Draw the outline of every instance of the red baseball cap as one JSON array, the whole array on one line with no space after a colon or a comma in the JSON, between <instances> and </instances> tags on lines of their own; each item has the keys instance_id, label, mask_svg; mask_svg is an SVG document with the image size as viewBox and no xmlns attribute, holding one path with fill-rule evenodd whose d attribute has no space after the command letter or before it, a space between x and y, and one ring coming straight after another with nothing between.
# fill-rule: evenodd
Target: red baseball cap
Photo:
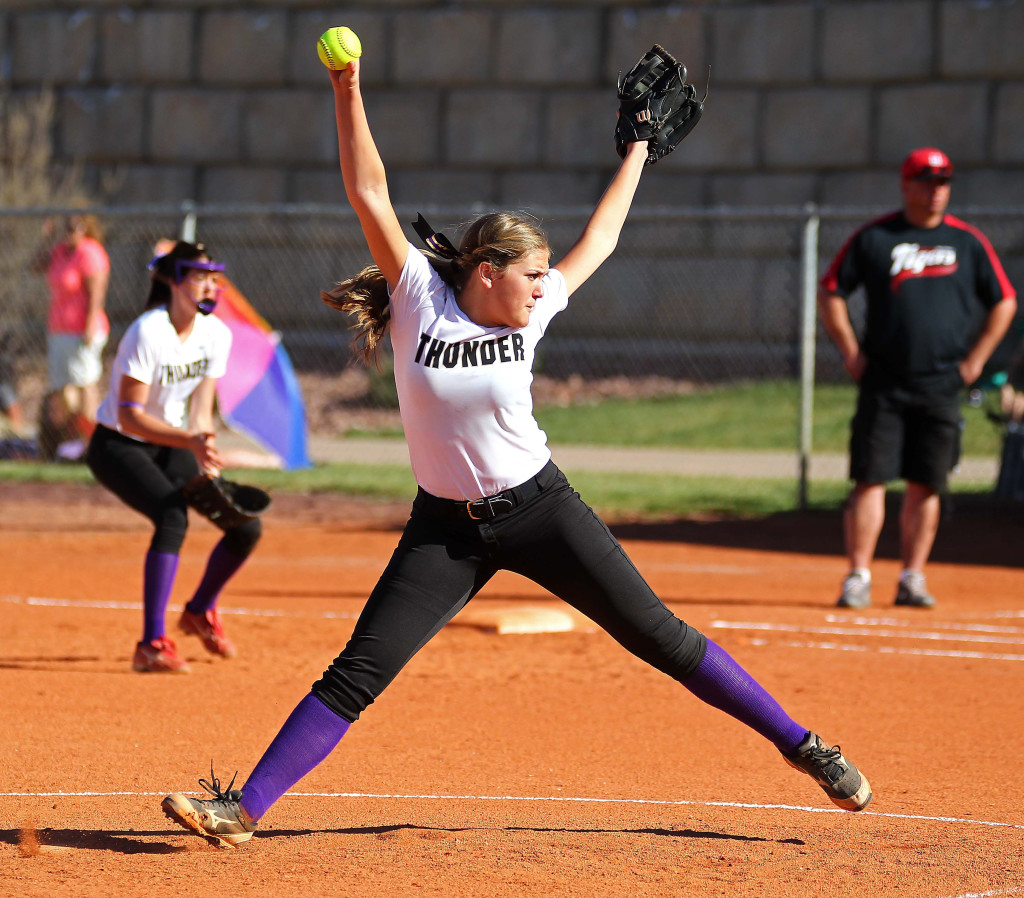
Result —
<instances>
[{"instance_id":1,"label":"red baseball cap","mask_svg":"<svg viewBox=\"0 0 1024 898\"><path fill-rule=\"evenodd\" d=\"M902 163L901 174L903 180L928 180L942 178L951 179L953 175L953 164L946 154L935 148L920 148L911 151Z\"/></svg>"}]
</instances>

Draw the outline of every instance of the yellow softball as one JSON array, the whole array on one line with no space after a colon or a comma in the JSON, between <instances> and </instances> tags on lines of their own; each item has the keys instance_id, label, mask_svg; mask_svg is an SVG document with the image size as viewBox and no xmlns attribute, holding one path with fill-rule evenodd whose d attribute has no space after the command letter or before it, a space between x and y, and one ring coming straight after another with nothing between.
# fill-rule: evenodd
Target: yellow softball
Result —
<instances>
[{"instance_id":1,"label":"yellow softball","mask_svg":"<svg viewBox=\"0 0 1024 898\"><path fill-rule=\"evenodd\" d=\"M343 26L329 28L319 39L317 46L318 54L320 59L327 68L336 70L343 69L351 60L361 56L361 43L358 37L350 28Z\"/></svg>"}]
</instances>

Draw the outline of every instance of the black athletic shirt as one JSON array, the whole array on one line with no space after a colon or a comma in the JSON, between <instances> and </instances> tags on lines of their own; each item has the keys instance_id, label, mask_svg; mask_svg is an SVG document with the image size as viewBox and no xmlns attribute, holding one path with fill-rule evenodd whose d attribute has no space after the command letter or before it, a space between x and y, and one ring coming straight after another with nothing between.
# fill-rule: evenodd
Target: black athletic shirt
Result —
<instances>
[{"instance_id":1,"label":"black athletic shirt","mask_svg":"<svg viewBox=\"0 0 1024 898\"><path fill-rule=\"evenodd\" d=\"M838 253L820 283L828 291L847 299L858 286L864 285L867 299L867 323L861 346L869 362L863 383L868 386L901 386L928 392L955 391L962 386L957 368L970 349L979 327L979 312L991 310L1002 299L1016 295L988 239L978 229L948 214L939 226L929 229L912 226L899 211L869 223L854 233Z\"/></svg>"}]
</instances>

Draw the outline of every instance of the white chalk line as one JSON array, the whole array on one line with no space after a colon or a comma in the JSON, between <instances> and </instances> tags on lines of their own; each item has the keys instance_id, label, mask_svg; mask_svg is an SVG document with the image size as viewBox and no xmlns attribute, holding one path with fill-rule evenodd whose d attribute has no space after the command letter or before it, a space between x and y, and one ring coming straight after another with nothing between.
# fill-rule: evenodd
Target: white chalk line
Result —
<instances>
[{"instance_id":1,"label":"white chalk line","mask_svg":"<svg viewBox=\"0 0 1024 898\"><path fill-rule=\"evenodd\" d=\"M956 650L949 650L888 646L871 646L843 643L786 641L774 642L763 639L753 638L751 644L757 646L765 646L780 645L787 648L808 649L900 655L926 656L978 660L1024 661L1024 655Z\"/></svg>"},{"instance_id":2,"label":"white chalk line","mask_svg":"<svg viewBox=\"0 0 1024 898\"><path fill-rule=\"evenodd\" d=\"M1015 895L1024 892L1024 888L1013 887L1008 889L1001 889L982 892L968 892L953 896L948 896L948 898L999 898L999 896Z\"/></svg>"},{"instance_id":3,"label":"white chalk line","mask_svg":"<svg viewBox=\"0 0 1024 898\"><path fill-rule=\"evenodd\" d=\"M855 626L811 627L763 622L737 622L713 621L710 627L721 629L744 629L763 632L813 634L839 636L865 636L884 639L918 639L948 642L999 643L1024 646L1024 638L1013 635L1024 632L1020 628L955 622L929 622L930 631L911 630L912 622L894 618L848 617L831 614L825 618L831 621L849 622ZM763 646L778 644L790 648L938 657L1019 662L1024 660L1021 654L961 650L882 646L870 646L847 643L808 641L784 641L776 644L763 639L753 639L752 644Z\"/></svg>"},{"instance_id":4,"label":"white chalk line","mask_svg":"<svg viewBox=\"0 0 1024 898\"><path fill-rule=\"evenodd\" d=\"M882 626L898 628L902 627L908 628L921 622L892 618L853 617L837 614L827 614L824 619L830 623L838 623L859 626ZM955 621L943 622L932 621L927 625L934 629L959 630L970 632L995 633L1024 634L1024 627L1004 626L988 624L975 624Z\"/></svg>"},{"instance_id":5,"label":"white chalk line","mask_svg":"<svg viewBox=\"0 0 1024 898\"><path fill-rule=\"evenodd\" d=\"M830 623L840 623L853 625L846 629L840 627L797 630L796 625L713 621L712 627L729 628L788 629L793 632L817 632L838 635L877 635L894 638L916 638L941 639L954 638L941 633L897 632L900 628L909 628L913 622L897 618L850 617L845 615L827 614L825 620ZM108 600L84 600L50 597L1 595L0 602L41 607L70 607L88 609L138 611L142 605L138 602L120 602ZM358 615L346 612L292 612L275 609L260 609L221 606L220 613L227 615L266 617L312 617L350 619ZM951 622L930 622L928 626L936 630L963 631L982 634L1020 635L1024 645L1024 627L1005 626ZM993 612L993 617L1024 618L1024 611ZM871 627L884 626L891 630L857 630L856 627ZM992 641L979 636L976 641Z\"/></svg>"},{"instance_id":6,"label":"white chalk line","mask_svg":"<svg viewBox=\"0 0 1024 898\"><path fill-rule=\"evenodd\" d=\"M744 622L712 621L711 628L843 636L869 636L878 638L919 639L1024 645L1024 628L950 622L933 622L928 625L935 630L947 629L949 633L909 631L910 622L887 618L858 618L849 619L855 626L810 627L762 622ZM137 613L140 608L139 602L121 602L106 600L76 600L52 597L0 595L0 602L29 606L128 611ZM1024 656L1004 654L957 651L869 648L862 646L842 646L830 643L805 643L789 642L788 647L880 652L891 654L907 654L1017 661L1024 660ZM222 615L300 619L351 620L357 618L358 613L327 611L292 611L238 607L220 607ZM847 620L829 614L825 620ZM768 645L763 640L754 644ZM971 632L958 634L963 629ZM881 625L888 629L875 629Z\"/></svg>"},{"instance_id":7,"label":"white chalk line","mask_svg":"<svg viewBox=\"0 0 1024 898\"><path fill-rule=\"evenodd\" d=\"M612 798L598 797L486 795L422 793L300 792L288 792L283 797L328 799L421 800L428 801L554 803L580 803L683 807L730 808L744 810L777 810L806 813L847 815L852 813L835 807L818 807L726 801ZM936 822L1024 830L1024 823L979 820L945 816L904 814L887 812L860 811L855 814L858 819L868 817L923 822ZM136 791L109 792L91 791L73 792L58 791L54 792L12 792L0 793L0 798L111 797L142 797L165 796L168 792Z\"/></svg>"},{"instance_id":8,"label":"white chalk line","mask_svg":"<svg viewBox=\"0 0 1024 898\"><path fill-rule=\"evenodd\" d=\"M0 602L30 606L49 607L68 607L88 609L141 611L141 602L123 602L92 600L75 600L56 598L38 597L0 596ZM291 618L353 619L357 617L355 613L326 611L322 612L292 612L274 609L257 609L219 606L219 610L222 615L232 615L262 617Z\"/></svg>"},{"instance_id":9,"label":"white chalk line","mask_svg":"<svg viewBox=\"0 0 1024 898\"><path fill-rule=\"evenodd\" d=\"M965 619L969 618L974 619L1024 619L1024 610L1014 609L1012 610L1006 610L970 613L962 615Z\"/></svg>"},{"instance_id":10,"label":"white chalk line","mask_svg":"<svg viewBox=\"0 0 1024 898\"><path fill-rule=\"evenodd\" d=\"M286 793L285 797L466 801L553 802L656 805L665 806L694 806L764 810L784 810L809 813L848 813L839 809L717 801L705 802L686 800L622 799L574 797L492 796L366 793ZM790 642L785 644L791 647L951 657L1024 661L1024 656L890 647L873 647L824 643L804 643ZM1 602L48 607L75 607L138 611L138 602L85 601L40 597L0 596ZM961 818L887 813L865 811L857 816L975 825L999 828L1024 829L1024 824L973 820ZM26 798L39 797L161 797L165 792L60 792L0 793L0 797ZM989 633L1019 633L1022 628L932 622L933 629L971 630ZM263 617L309 617L309 613L297 614L271 609L221 608L222 613ZM951 898L994 898L1022 893L1024 889L1013 889L962 893ZM874 619L856 618L852 622L869 626L878 624L889 627L907 627L909 622L896 619ZM1024 618L1024 610L993 613L994 618ZM348 619L356 615L342 612L320 612L318 617ZM711 626L739 628L740 624L716 621ZM783 629L783 625L759 625L761 629ZM891 634L902 638L921 638L908 634ZM843 620L835 615L828 615L827 620ZM929 638L942 638L941 634L930 634ZM763 640L754 640L755 644L768 644ZM722 568L719 573L735 573ZM877 631L863 631L877 636ZM839 636L840 628L833 628Z\"/></svg>"},{"instance_id":11,"label":"white chalk line","mask_svg":"<svg viewBox=\"0 0 1024 898\"><path fill-rule=\"evenodd\" d=\"M737 622L716 620L711 623L711 628L841 636L866 636L883 639L908 639L1024 645L1024 634L1018 636L1002 635L994 633L976 634L971 633L918 631L900 631L896 629L878 629L867 626L840 627L836 626L823 627L763 622Z\"/></svg>"}]
</instances>

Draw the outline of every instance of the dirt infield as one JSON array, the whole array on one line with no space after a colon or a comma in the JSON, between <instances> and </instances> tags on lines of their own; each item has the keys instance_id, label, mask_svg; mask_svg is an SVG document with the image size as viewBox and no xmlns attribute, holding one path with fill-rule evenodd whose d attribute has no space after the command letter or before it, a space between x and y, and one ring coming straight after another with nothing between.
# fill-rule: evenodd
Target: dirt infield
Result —
<instances>
[{"instance_id":1,"label":"dirt infield","mask_svg":"<svg viewBox=\"0 0 1024 898\"><path fill-rule=\"evenodd\" d=\"M324 763L268 812L256 837L241 850L216 850L163 819L158 802L167 791L196 791L212 760L221 779L246 776L293 706L343 645L363 601L396 541L406 506L279 495L268 516L265 540L223 599L226 626L241 650L235 661L210 660L195 639L178 639L194 666L191 676L137 675L128 666L141 619L138 597L148 526L97 488L3 485L0 527L0 881L11 896L213 894L296 896L759 896L1024 896L1024 822L1016 767L1024 742L1024 525L979 509L962 509L943 527L929 581L940 602L934 612L890 608L897 570L888 530L876 572L876 606L866 613L840 612L831 606L842 571L838 514L791 515L760 522L623 523L615 528L633 559L673 610L727 648L801 721L842 746L872 780L876 799L863 814L841 813L760 738L637 661L581 619L571 632L500 636L486 622L503 609L564 606L518 576L502 575L416 658ZM218 532L198 521L187 539L172 609L185 601Z\"/></svg>"}]
</instances>

